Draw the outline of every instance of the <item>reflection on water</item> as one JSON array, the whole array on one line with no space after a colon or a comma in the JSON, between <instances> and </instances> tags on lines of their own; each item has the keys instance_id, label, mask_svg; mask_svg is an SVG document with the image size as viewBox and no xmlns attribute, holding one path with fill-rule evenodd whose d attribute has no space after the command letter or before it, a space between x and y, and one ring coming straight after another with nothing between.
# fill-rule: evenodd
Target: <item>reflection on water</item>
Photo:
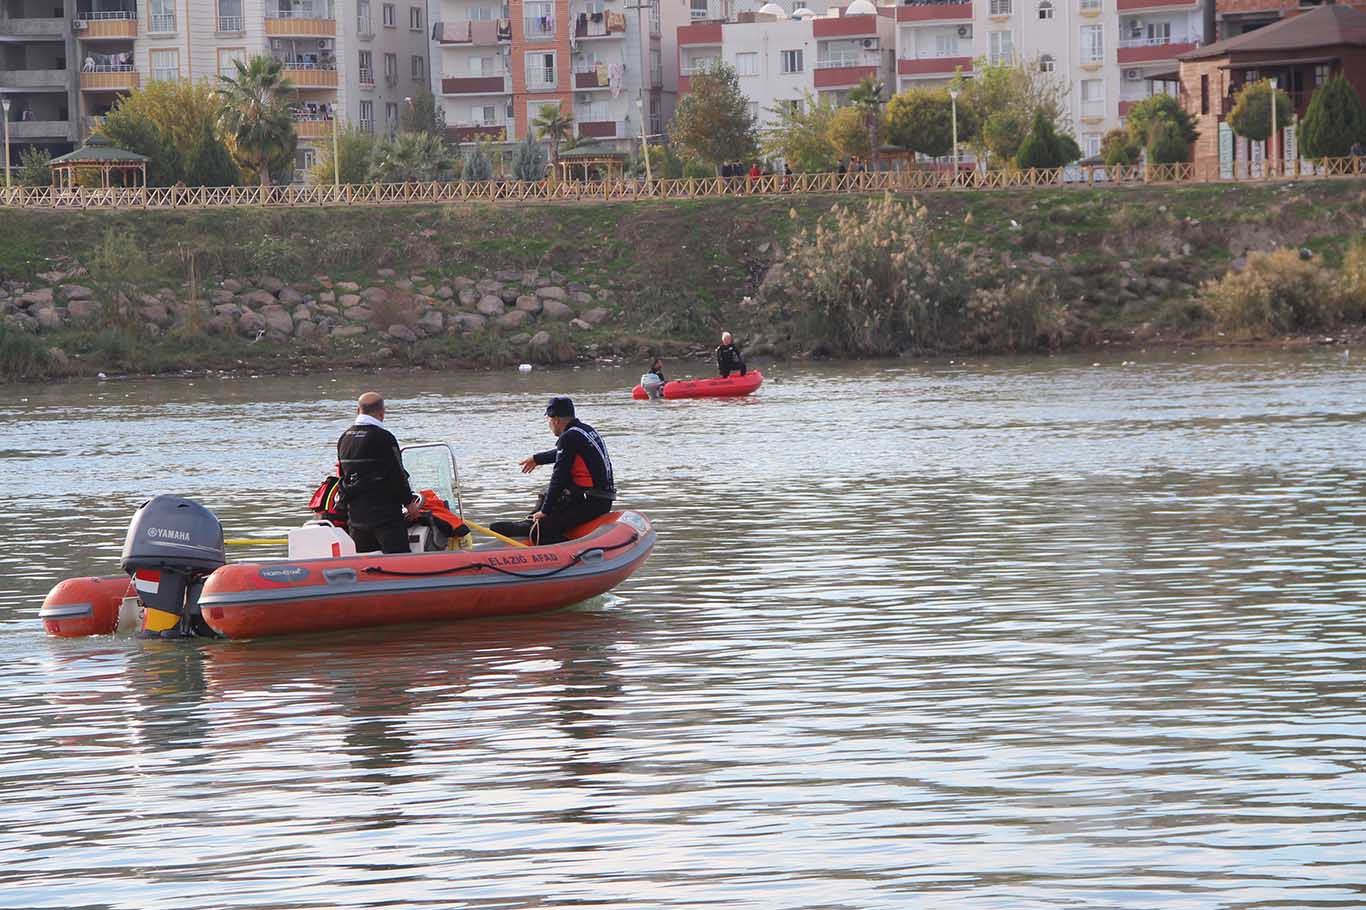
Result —
<instances>
[{"instance_id":1,"label":"reflection on water","mask_svg":"<svg viewBox=\"0 0 1366 910\"><path fill-rule=\"evenodd\" d=\"M1164 356L1129 364L1065 358L834 367L776 365L758 398L729 402L629 402L637 371L147 382L24 388L0 450L8 479L0 522L0 744L0 907L745 907L1361 907L1366 879L1360 844L1366 814L1361 619L1366 380L1356 364L1320 353ZM205 502L233 536L274 535L296 524L357 394L373 384L387 392L401 441L451 441L459 455L467 511L481 522L521 511L544 476L521 477L516 459L551 442L538 415L548 394L567 390L608 438L626 502L651 514L660 544L640 574L603 599L550 616L246 642L55 641L43 638L35 614L45 589L64 575L114 572L128 516L148 494L171 491Z\"/></svg>"}]
</instances>

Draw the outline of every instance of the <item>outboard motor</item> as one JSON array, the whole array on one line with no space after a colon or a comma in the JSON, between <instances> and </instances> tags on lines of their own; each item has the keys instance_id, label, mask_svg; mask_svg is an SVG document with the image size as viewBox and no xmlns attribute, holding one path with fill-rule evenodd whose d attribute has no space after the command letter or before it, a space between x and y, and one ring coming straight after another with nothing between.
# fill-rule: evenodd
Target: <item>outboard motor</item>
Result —
<instances>
[{"instance_id":1,"label":"outboard motor","mask_svg":"<svg viewBox=\"0 0 1366 910\"><path fill-rule=\"evenodd\" d=\"M213 635L200 616L198 601L206 577L226 563L222 527L216 516L206 508L188 499L161 494L143 504L134 515L126 536L121 559L121 569L133 576L133 584L144 607L143 635L166 636Z\"/></svg>"},{"instance_id":2,"label":"outboard motor","mask_svg":"<svg viewBox=\"0 0 1366 910\"><path fill-rule=\"evenodd\" d=\"M648 372L642 375L640 382L641 387L646 393L649 399L653 400L661 398L665 381L657 374L652 372Z\"/></svg>"}]
</instances>

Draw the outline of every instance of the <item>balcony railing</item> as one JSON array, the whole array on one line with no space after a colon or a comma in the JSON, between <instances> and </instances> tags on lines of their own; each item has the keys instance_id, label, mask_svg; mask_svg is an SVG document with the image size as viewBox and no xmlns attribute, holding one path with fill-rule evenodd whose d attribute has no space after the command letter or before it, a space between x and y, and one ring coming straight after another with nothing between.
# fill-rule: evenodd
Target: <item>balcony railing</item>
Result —
<instances>
[{"instance_id":1,"label":"balcony railing","mask_svg":"<svg viewBox=\"0 0 1366 910\"><path fill-rule=\"evenodd\" d=\"M831 54L819 59L816 64L816 69L832 69L865 66L877 66L880 62L879 57L876 53L848 51L843 53Z\"/></svg>"},{"instance_id":2,"label":"balcony railing","mask_svg":"<svg viewBox=\"0 0 1366 910\"><path fill-rule=\"evenodd\" d=\"M174 13L164 13L150 15L149 28L152 33L172 33L176 32L176 17Z\"/></svg>"},{"instance_id":3,"label":"balcony railing","mask_svg":"<svg viewBox=\"0 0 1366 910\"><path fill-rule=\"evenodd\" d=\"M595 121L591 120L579 120L578 125L578 132L581 137L598 138L612 138L625 135L624 125L612 120Z\"/></svg>"},{"instance_id":4,"label":"balcony railing","mask_svg":"<svg viewBox=\"0 0 1366 910\"><path fill-rule=\"evenodd\" d=\"M0 18L0 35L21 38L58 38L62 36L67 24L65 19L57 17L51 18Z\"/></svg>"},{"instance_id":5,"label":"balcony railing","mask_svg":"<svg viewBox=\"0 0 1366 910\"><path fill-rule=\"evenodd\" d=\"M553 38L556 33L556 23L554 17L524 17L524 30L526 38L530 40Z\"/></svg>"},{"instance_id":6,"label":"balcony railing","mask_svg":"<svg viewBox=\"0 0 1366 910\"><path fill-rule=\"evenodd\" d=\"M359 82L363 85L373 87L375 83L374 72L372 68L365 68L363 67L359 69Z\"/></svg>"},{"instance_id":7,"label":"balcony railing","mask_svg":"<svg viewBox=\"0 0 1366 910\"><path fill-rule=\"evenodd\" d=\"M239 32L244 31L244 18L239 16L218 16L217 32Z\"/></svg>"},{"instance_id":8,"label":"balcony railing","mask_svg":"<svg viewBox=\"0 0 1366 910\"><path fill-rule=\"evenodd\" d=\"M546 70L545 72L537 74L528 74L526 87L527 91L550 91L557 88L557 81L553 70Z\"/></svg>"},{"instance_id":9,"label":"balcony railing","mask_svg":"<svg viewBox=\"0 0 1366 910\"><path fill-rule=\"evenodd\" d=\"M367 36L373 36L372 20L369 16L357 16L357 34Z\"/></svg>"},{"instance_id":10,"label":"balcony railing","mask_svg":"<svg viewBox=\"0 0 1366 910\"><path fill-rule=\"evenodd\" d=\"M135 19L137 15L135 10L113 10L109 11L84 11L77 14L77 20L86 22L95 21L122 20Z\"/></svg>"},{"instance_id":11,"label":"balcony railing","mask_svg":"<svg viewBox=\"0 0 1366 910\"><path fill-rule=\"evenodd\" d=\"M700 75L710 71L716 67L720 62L719 58L706 58L686 62L682 67L680 71L680 75L691 76Z\"/></svg>"},{"instance_id":12,"label":"balcony railing","mask_svg":"<svg viewBox=\"0 0 1366 910\"><path fill-rule=\"evenodd\" d=\"M1118 46L1123 49L1165 46L1165 45L1195 43L1195 39L1187 36L1169 36L1142 37L1121 39Z\"/></svg>"},{"instance_id":13,"label":"balcony railing","mask_svg":"<svg viewBox=\"0 0 1366 910\"><path fill-rule=\"evenodd\" d=\"M320 5L318 7L304 6L293 8L269 7L264 11L267 18L291 19L334 20L334 12L331 7Z\"/></svg>"}]
</instances>

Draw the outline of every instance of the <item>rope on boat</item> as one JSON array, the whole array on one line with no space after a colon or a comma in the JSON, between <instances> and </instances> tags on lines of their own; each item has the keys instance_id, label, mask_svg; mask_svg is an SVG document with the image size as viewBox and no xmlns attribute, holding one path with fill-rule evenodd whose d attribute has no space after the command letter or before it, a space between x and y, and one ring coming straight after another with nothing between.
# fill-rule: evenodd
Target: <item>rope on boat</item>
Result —
<instances>
[{"instance_id":1,"label":"rope on boat","mask_svg":"<svg viewBox=\"0 0 1366 910\"><path fill-rule=\"evenodd\" d=\"M595 553L601 554L631 546L639 540L639 533L633 532L629 540L613 545L587 548L575 554L570 561L563 565L544 572L532 573L514 571L488 562L471 563L450 568L422 571L405 571L376 566L365 567L361 571L368 574L379 574L406 577L428 577L446 575L473 569L487 568L499 573L519 578L534 579L550 577L565 571L582 561L588 554Z\"/></svg>"}]
</instances>

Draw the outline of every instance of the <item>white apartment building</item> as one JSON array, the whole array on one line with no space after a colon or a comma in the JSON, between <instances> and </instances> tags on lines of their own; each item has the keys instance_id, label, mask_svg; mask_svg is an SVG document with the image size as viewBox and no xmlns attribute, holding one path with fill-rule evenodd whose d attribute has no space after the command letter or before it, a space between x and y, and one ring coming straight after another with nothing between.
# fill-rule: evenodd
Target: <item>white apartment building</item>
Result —
<instances>
[{"instance_id":1,"label":"white apartment building","mask_svg":"<svg viewBox=\"0 0 1366 910\"><path fill-rule=\"evenodd\" d=\"M869 75L892 86L895 21L890 8L879 10L867 0L856 0L844 9L827 10L800 6L793 0L787 0L787 7L771 1L753 12L737 11L735 21L700 21L677 29L680 98L690 90L690 76L722 61L734 68L760 131L777 124L781 105L801 105L806 94L844 100L852 88Z\"/></svg>"},{"instance_id":2,"label":"white apartment building","mask_svg":"<svg viewBox=\"0 0 1366 910\"><path fill-rule=\"evenodd\" d=\"M449 137L461 143L484 139L512 143L525 137L542 108L553 105L573 112L577 134L620 152L639 142L642 131L649 135L659 134L663 126L663 44L659 0L641 0L629 4L622 0L442 0L441 19L434 31L439 64L433 71L434 90L444 107Z\"/></svg>"},{"instance_id":3,"label":"white apartment building","mask_svg":"<svg viewBox=\"0 0 1366 910\"><path fill-rule=\"evenodd\" d=\"M991 62L1021 62L1065 83L1067 112L1071 127L1086 157L1098 154L1104 132L1120 126L1129 107L1163 87L1166 74L1175 82L1176 56L1197 46L1202 36L1202 4L1211 0L934 0L921 0L896 6L896 90L917 85L942 85L959 69L970 76L975 58L984 58Z\"/></svg>"}]
</instances>

